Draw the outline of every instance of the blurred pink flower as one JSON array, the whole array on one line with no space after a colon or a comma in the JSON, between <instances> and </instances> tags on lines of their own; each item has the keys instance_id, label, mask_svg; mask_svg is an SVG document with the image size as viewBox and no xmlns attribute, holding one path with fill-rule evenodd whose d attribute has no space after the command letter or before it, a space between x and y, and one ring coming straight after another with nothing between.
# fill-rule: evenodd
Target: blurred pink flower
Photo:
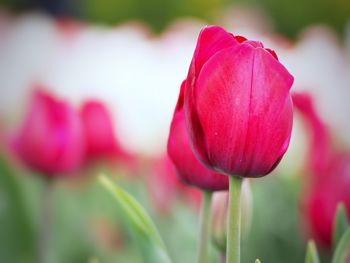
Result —
<instances>
[{"instance_id":1,"label":"blurred pink flower","mask_svg":"<svg viewBox=\"0 0 350 263\"><path fill-rule=\"evenodd\" d=\"M82 105L80 113L84 129L86 149L85 156L86 160L90 160L106 158L126 163L126 164L134 165L134 157L123 148L118 141L114 128L112 118L106 106L101 102L94 100L89 100Z\"/></svg>"},{"instance_id":2,"label":"blurred pink flower","mask_svg":"<svg viewBox=\"0 0 350 263\"><path fill-rule=\"evenodd\" d=\"M320 176L326 176L325 171L331 160L334 157L329 130L325 124L318 115L315 109L314 103L310 94L306 93L299 93L295 92L292 96L294 105L297 110L301 113L301 116L310 135L310 144L308 157L307 168L317 177L313 179L318 181Z\"/></svg>"},{"instance_id":3,"label":"blurred pink flower","mask_svg":"<svg viewBox=\"0 0 350 263\"><path fill-rule=\"evenodd\" d=\"M167 215L170 213L176 200L180 200L182 198L192 206L193 206L197 209L199 208L201 199L201 192L198 190L187 186L182 183L177 177L176 172L172 163L168 156L166 154L157 159L153 160L150 175L147 181L149 191L152 203L157 211L162 214Z\"/></svg>"},{"instance_id":4,"label":"blurred pink flower","mask_svg":"<svg viewBox=\"0 0 350 263\"><path fill-rule=\"evenodd\" d=\"M349 193L350 185L350 153L345 154L339 154L324 172L327 176L324 177L312 184L305 194L304 205L307 226L311 235L317 242L321 246L330 249L332 244L333 221L334 219L337 206L340 202L343 202L347 210L348 216L350 209L350 197Z\"/></svg>"},{"instance_id":5,"label":"blurred pink flower","mask_svg":"<svg viewBox=\"0 0 350 263\"><path fill-rule=\"evenodd\" d=\"M68 42L74 40L74 37L76 37L80 31L84 28L83 24L77 21L67 17L60 17L55 20L55 24L58 31L60 35L61 36Z\"/></svg>"},{"instance_id":6,"label":"blurred pink flower","mask_svg":"<svg viewBox=\"0 0 350 263\"><path fill-rule=\"evenodd\" d=\"M306 93L293 93L293 102L296 109L300 112L303 119L310 134L310 147L308 159L306 163L306 171L311 177L305 188L303 201L305 222L310 235L322 246L327 248L331 248L333 222L336 210L337 204L343 202L348 212L350 211L350 197L349 193L350 185L350 152L340 152L333 147L329 131L317 112L314 105L311 95Z\"/></svg>"},{"instance_id":7,"label":"blurred pink flower","mask_svg":"<svg viewBox=\"0 0 350 263\"><path fill-rule=\"evenodd\" d=\"M81 121L77 112L65 101L58 100L49 94L45 92L38 86L32 96L29 108L17 135L15 135L14 144L15 150L19 158L30 168L47 176L52 177L72 172L79 168L83 160L84 146L84 138Z\"/></svg>"}]
</instances>

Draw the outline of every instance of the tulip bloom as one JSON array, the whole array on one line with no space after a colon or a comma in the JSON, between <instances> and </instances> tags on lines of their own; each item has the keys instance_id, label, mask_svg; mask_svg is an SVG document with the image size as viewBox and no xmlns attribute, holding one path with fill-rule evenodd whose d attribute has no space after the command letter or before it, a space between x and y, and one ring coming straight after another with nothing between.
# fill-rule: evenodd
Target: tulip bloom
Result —
<instances>
[{"instance_id":1,"label":"tulip bloom","mask_svg":"<svg viewBox=\"0 0 350 263\"><path fill-rule=\"evenodd\" d=\"M58 100L46 93L38 90L34 92L30 107L17 137L15 139L15 148L17 153L23 162L32 169L45 175L50 177L72 172L78 168L82 161L84 149L84 140L81 122L78 114L67 102Z\"/></svg>"},{"instance_id":2,"label":"tulip bloom","mask_svg":"<svg viewBox=\"0 0 350 263\"><path fill-rule=\"evenodd\" d=\"M185 91L185 116L192 144L196 154L206 166L224 174L246 177L257 177L265 175L272 171L279 162L286 151L290 141L293 117L293 109L290 94L290 89L294 79L279 61L274 51L265 48L261 42L247 40L243 37L234 36L218 26L204 27L200 34L188 74Z\"/></svg>"},{"instance_id":3,"label":"tulip bloom","mask_svg":"<svg viewBox=\"0 0 350 263\"><path fill-rule=\"evenodd\" d=\"M168 153L175 166L178 175L181 180L187 184L197 187L201 189L210 191L221 190L228 190L228 177L224 175L214 172L208 169L202 164L198 160L191 149L189 135L186 126L183 107L184 99L184 92L186 81L184 81L181 86L180 93L174 114L170 129L170 132L168 140Z\"/></svg>"},{"instance_id":4,"label":"tulip bloom","mask_svg":"<svg viewBox=\"0 0 350 263\"><path fill-rule=\"evenodd\" d=\"M323 121L318 115L310 95L306 93L294 93L292 97L296 109L300 112L303 119L310 134L310 141L311 141L308 160L306 165L307 171L311 176L310 185L305 186L305 192L303 201L306 226L312 238L316 240L319 245L330 248L332 239L333 223L338 203L343 202L348 212L350 211L350 197L349 193L350 185L350 152L341 153L333 149L329 131Z\"/></svg>"},{"instance_id":5,"label":"tulip bloom","mask_svg":"<svg viewBox=\"0 0 350 263\"><path fill-rule=\"evenodd\" d=\"M85 136L86 144L86 158L113 157L123 157L127 155L118 142L116 138L112 119L105 105L98 101L91 100L84 103L81 109L81 117L83 124Z\"/></svg>"}]
</instances>

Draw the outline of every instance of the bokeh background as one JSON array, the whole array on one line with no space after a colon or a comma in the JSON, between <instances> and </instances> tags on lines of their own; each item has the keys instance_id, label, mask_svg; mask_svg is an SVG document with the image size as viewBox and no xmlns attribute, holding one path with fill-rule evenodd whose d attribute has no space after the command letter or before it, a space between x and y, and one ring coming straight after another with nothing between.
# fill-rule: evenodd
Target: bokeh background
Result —
<instances>
[{"instance_id":1,"label":"bokeh background","mask_svg":"<svg viewBox=\"0 0 350 263\"><path fill-rule=\"evenodd\" d=\"M116 180L139 200L155 221L175 262L194 262L198 220L198 199L185 197L182 193L160 204L155 201L159 195L164 199L172 185L157 177L166 177L167 171L159 167L159 161L164 157L169 127L181 83L186 76L200 28L208 24L218 24L237 35L243 35L250 39L259 39L268 47L275 50L280 60L295 77L293 90L311 92L318 112L329 126L336 145L342 149L350 149L350 139L350 1L346 0L246 0L127 0L47 1L0 0L0 135L4 141L16 131L24 117L34 85L41 84L46 90L78 107L87 99L97 99L107 105L113 119L116 136L124 149L136 156L137 164L131 165L118 162L102 162L90 164L79 172L79 180L70 181L60 180L56 182L52 205L53 211L51 262L142 262L143 255L137 250L137 242L128 229L112 199L96 182L95 175L101 170ZM302 220L301 198L308 137L297 116L290 149L278 168L272 175L252 182L254 216L251 229L243 244L243 262L253 262L258 257L264 262L303 262L306 240ZM36 245L43 185L43 178L26 168L9 153L6 142L2 144L0 166L0 262L35 262ZM327 260L331 252L325 249L321 252ZM213 260L220 256L213 250Z\"/></svg>"}]
</instances>

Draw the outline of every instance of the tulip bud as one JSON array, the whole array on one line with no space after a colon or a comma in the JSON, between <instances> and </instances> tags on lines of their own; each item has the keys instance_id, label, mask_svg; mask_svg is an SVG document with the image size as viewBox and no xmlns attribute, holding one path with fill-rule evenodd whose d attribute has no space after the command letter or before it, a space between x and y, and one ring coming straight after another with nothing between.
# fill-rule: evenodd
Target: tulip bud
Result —
<instances>
[{"instance_id":1,"label":"tulip bud","mask_svg":"<svg viewBox=\"0 0 350 263\"><path fill-rule=\"evenodd\" d=\"M56 176L59 174L72 172L79 167L82 161L84 148L84 140L81 121L77 113L67 102L58 100L46 93L38 90L34 92L30 106L19 133L15 139L15 148L17 153L20 158L27 166L36 171L44 174L48 176Z\"/></svg>"},{"instance_id":2,"label":"tulip bud","mask_svg":"<svg viewBox=\"0 0 350 263\"><path fill-rule=\"evenodd\" d=\"M278 60L274 51L265 48L261 42L247 40L243 37L234 36L218 26L204 27L200 34L188 74L185 91L185 117L191 140L195 153L205 165L221 173L246 177L257 177L265 175L272 171L282 158L288 147L291 135L293 112L290 89L294 79Z\"/></svg>"},{"instance_id":3,"label":"tulip bud","mask_svg":"<svg viewBox=\"0 0 350 263\"><path fill-rule=\"evenodd\" d=\"M191 149L189 136L187 131L183 107L184 97L184 92L186 81L184 81L181 86L179 98L176 107L170 129L168 144L168 153L175 166L179 178L185 183L208 191L223 190L228 190L228 177L224 175L214 172L208 169L202 164L198 160Z\"/></svg>"},{"instance_id":4,"label":"tulip bud","mask_svg":"<svg viewBox=\"0 0 350 263\"><path fill-rule=\"evenodd\" d=\"M212 204L212 238L214 243L218 248L222 252L226 251L227 231L227 219L229 200L229 192L225 191L214 192ZM251 225L253 208L252 210L252 195L249 180L244 180L242 186L242 195L241 200L242 204L241 224L243 236L247 236L249 233Z\"/></svg>"},{"instance_id":5,"label":"tulip bud","mask_svg":"<svg viewBox=\"0 0 350 263\"><path fill-rule=\"evenodd\" d=\"M113 122L108 110L105 105L98 101L89 100L84 103L81 109L81 116L83 124L85 136L86 144L86 158L91 159L104 158L108 157L112 158L127 159L129 158L129 154L123 149L117 140L113 126Z\"/></svg>"}]
</instances>

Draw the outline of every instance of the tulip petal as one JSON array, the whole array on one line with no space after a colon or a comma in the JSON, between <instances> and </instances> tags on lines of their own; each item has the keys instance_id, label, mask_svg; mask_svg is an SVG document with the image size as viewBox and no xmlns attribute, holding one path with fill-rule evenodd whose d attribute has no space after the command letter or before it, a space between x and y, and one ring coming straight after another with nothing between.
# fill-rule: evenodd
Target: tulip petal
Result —
<instances>
[{"instance_id":1,"label":"tulip petal","mask_svg":"<svg viewBox=\"0 0 350 263\"><path fill-rule=\"evenodd\" d=\"M228 48L232 47L238 44L238 41L234 38L232 34L229 33L222 28L218 26L208 26L203 28L200 33L198 39L197 45L195 51L194 57L193 57L195 65L195 71L197 75L205 63L209 58L219 51Z\"/></svg>"},{"instance_id":2,"label":"tulip petal","mask_svg":"<svg viewBox=\"0 0 350 263\"><path fill-rule=\"evenodd\" d=\"M198 118L198 125L193 127L195 140L200 141L194 145L203 148L198 150L200 157L207 164L216 168L221 167L224 172L232 171L231 168L239 166L243 159L244 147L243 141L245 141L246 133L248 126L248 118L246 118L249 109L250 87L250 82L253 65L254 48L246 43L237 47L229 48L218 53L211 58L202 69L193 92L196 101L193 105L194 116ZM202 128L204 136L200 133Z\"/></svg>"},{"instance_id":3,"label":"tulip petal","mask_svg":"<svg viewBox=\"0 0 350 263\"><path fill-rule=\"evenodd\" d=\"M228 190L228 178L226 175L220 174L208 169L197 159L192 150L190 144L190 139L188 133L184 116L183 104L185 87L185 80L181 86L180 93L171 125L168 142L168 153L175 166L178 176L181 180L187 184L198 187L202 189L210 191L221 190Z\"/></svg>"},{"instance_id":4,"label":"tulip petal","mask_svg":"<svg viewBox=\"0 0 350 263\"><path fill-rule=\"evenodd\" d=\"M311 137L311 143L310 147L309 158L310 168L313 174L318 178L321 174L324 175L324 171L327 170L335 154L333 149L329 132L326 125L317 113L314 103L310 94L304 93L293 93L292 96L294 104L296 108L301 114L308 127L309 132Z\"/></svg>"},{"instance_id":5,"label":"tulip petal","mask_svg":"<svg viewBox=\"0 0 350 263\"><path fill-rule=\"evenodd\" d=\"M82 129L80 120L77 114L69 104L65 102L56 100L52 97L44 92L37 90L33 95L31 106L25 119L22 127L16 140L18 144L18 154L28 166L47 175L54 176L58 173L64 173L73 171L81 164L84 147Z\"/></svg>"},{"instance_id":6,"label":"tulip petal","mask_svg":"<svg viewBox=\"0 0 350 263\"><path fill-rule=\"evenodd\" d=\"M246 171L252 176L258 175L265 170L265 174L269 173L278 163L288 148L291 133L293 116L291 98L289 94L289 90L293 82L293 78L285 68L268 52L260 47L255 50L254 65L252 76L252 85L250 103L252 105L249 110L249 124L247 133L244 157L244 161L246 164Z\"/></svg>"},{"instance_id":7,"label":"tulip petal","mask_svg":"<svg viewBox=\"0 0 350 263\"><path fill-rule=\"evenodd\" d=\"M201 158L206 164L224 172L255 177L268 173L280 159L286 150L289 143L292 124L292 108L289 93L293 78L281 64L269 53L261 48L257 48L245 43L238 46L220 51L210 58L203 67L199 75L193 92L188 92L190 97L193 93L195 100L193 112L189 117L197 117L198 121L193 130L198 130L200 134L192 134L199 143L194 143Z\"/></svg>"}]
</instances>

